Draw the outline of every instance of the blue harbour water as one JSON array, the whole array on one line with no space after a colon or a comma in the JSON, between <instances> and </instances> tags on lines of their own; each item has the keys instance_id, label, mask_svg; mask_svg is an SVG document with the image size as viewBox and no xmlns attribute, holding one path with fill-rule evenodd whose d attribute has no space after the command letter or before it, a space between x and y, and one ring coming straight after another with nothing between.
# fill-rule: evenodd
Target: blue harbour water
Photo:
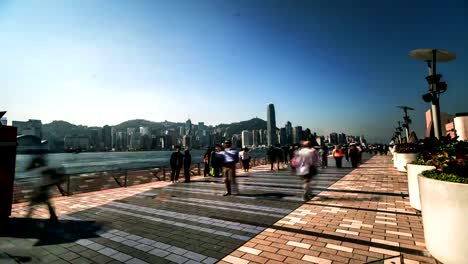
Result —
<instances>
[{"instance_id":1,"label":"blue harbour water","mask_svg":"<svg viewBox=\"0 0 468 264\"><path fill-rule=\"evenodd\" d=\"M72 153L55 153L47 155L48 164L53 167L63 167L67 174L90 173L100 171L126 169L133 169L163 166L168 166L170 156L173 151L143 151L139 152L94 152L74 154ZM18 154L16 160L16 179L31 177L26 171L26 169L34 155L22 155ZM202 163L205 150L192 150L192 164ZM260 157L264 157L265 153L261 151L252 151L251 156L255 158Z\"/></svg>"}]
</instances>

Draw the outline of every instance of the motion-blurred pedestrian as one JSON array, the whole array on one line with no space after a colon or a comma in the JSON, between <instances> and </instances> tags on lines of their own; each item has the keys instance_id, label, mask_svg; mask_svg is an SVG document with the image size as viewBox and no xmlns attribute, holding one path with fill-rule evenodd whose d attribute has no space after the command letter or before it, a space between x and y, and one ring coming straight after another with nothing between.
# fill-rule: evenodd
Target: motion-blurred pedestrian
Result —
<instances>
[{"instance_id":1,"label":"motion-blurred pedestrian","mask_svg":"<svg viewBox=\"0 0 468 264\"><path fill-rule=\"evenodd\" d=\"M185 149L183 162L184 166L184 173L185 183L189 183L190 181L190 170L192 159L191 154L189 149L187 149L186 151Z\"/></svg>"},{"instance_id":2,"label":"motion-blurred pedestrian","mask_svg":"<svg viewBox=\"0 0 468 264\"><path fill-rule=\"evenodd\" d=\"M351 144L349 150L349 156L351 160L351 163L353 168L357 168L358 167L359 159L359 151L356 146L355 144Z\"/></svg>"},{"instance_id":3,"label":"motion-blurred pedestrian","mask_svg":"<svg viewBox=\"0 0 468 264\"><path fill-rule=\"evenodd\" d=\"M181 148L180 146L176 146L175 149L175 150L171 155L170 159L171 171L171 182L174 183L179 180L178 179L180 174L180 171L183 165L183 154L180 152Z\"/></svg>"},{"instance_id":4,"label":"motion-blurred pedestrian","mask_svg":"<svg viewBox=\"0 0 468 264\"><path fill-rule=\"evenodd\" d=\"M211 151L212 151L211 149L207 149L207 151L205 152L203 160L204 164L204 177L207 177L210 173L210 165Z\"/></svg>"},{"instance_id":5,"label":"motion-blurred pedestrian","mask_svg":"<svg viewBox=\"0 0 468 264\"><path fill-rule=\"evenodd\" d=\"M223 196L231 195L233 192L238 195L238 189L236 181L236 165L239 160L239 155L237 151L231 148L233 143L229 140L224 141L224 151L219 152L223 158L223 170L224 180L226 188L226 192Z\"/></svg>"},{"instance_id":6,"label":"motion-blurred pedestrian","mask_svg":"<svg viewBox=\"0 0 468 264\"><path fill-rule=\"evenodd\" d=\"M303 196L303 200L306 201L309 199L309 194L310 182L313 176L317 174L317 168L319 165L319 157L318 152L314 149L309 141L305 141L301 150L297 152L294 163L296 164L296 174L303 177L303 189L304 191Z\"/></svg>"},{"instance_id":7,"label":"motion-blurred pedestrian","mask_svg":"<svg viewBox=\"0 0 468 264\"><path fill-rule=\"evenodd\" d=\"M61 169L57 169L51 168L47 165L47 161L44 153L40 153L37 157L34 157L31 163L28 167L27 170L29 174L39 178L33 190L32 197L29 205L29 209L26 217L30 218L32 215L36 205L46 204L48 208L50 216L50 221L54 222L58 222L58 218L55 212L55 210L50 200L51 196L50 189L55 186L59 185L65 181L65 177L64 173Z\"/></svg>"}]
</instances>

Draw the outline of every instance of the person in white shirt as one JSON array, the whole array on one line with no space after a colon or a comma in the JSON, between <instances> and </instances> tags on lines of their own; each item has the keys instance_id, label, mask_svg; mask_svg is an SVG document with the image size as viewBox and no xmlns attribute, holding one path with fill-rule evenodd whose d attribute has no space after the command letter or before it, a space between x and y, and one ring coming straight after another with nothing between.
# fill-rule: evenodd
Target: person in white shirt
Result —
<instances>
[{"instance_id":1,"label":"person in white shirt","mask_svg":"<svg viewBox=\"0 0 468 264\"><path fill-rule=\"evenodd\" d=\"M248 148L244 148L243 151L242 150L239 154L240 161L241 160L244 171L244 172L248 172L249 170L251 157L250 156Z\"/></svg>"},{"instance_id":2,"label":"person in white shirt","mask_svg":"<svg viewBox=\"0 0 468 264\"><path fill-rule=\"evenodd\" d=\"M232 194L231 189L231 184L234 193L239 194L237 185L235 177L236 177L236 165L239 160L239 155L237 150L231 149L233 143L229 140L224 141L224 151L219 152L219 154L222 158L223 162L223 169L224 181L226 188L226 193L222 196L227 196Z\"/></svg>"},{"instance_id":3,"label":"person in white shirt","mask_svg":"<svg viewBox=\"0 0 468 264\"><path fill-rule=\"evenodd\" d=\"M303 197L304 201L307 201L309 197L308 195L310 182L312 177L317 174L317 168L320 164L319 165L320 160L318 152L314 149L309 141L305 141L301 150L297 152L295 158L296 170L296 174L303 178L303 186L304 192Z\"/></svg>"}]
</instances>

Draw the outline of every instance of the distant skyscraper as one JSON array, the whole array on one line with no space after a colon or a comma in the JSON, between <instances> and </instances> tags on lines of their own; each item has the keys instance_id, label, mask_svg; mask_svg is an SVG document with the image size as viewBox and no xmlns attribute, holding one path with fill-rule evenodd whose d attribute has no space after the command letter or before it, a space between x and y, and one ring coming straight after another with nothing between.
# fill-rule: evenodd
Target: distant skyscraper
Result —
<instances>
[{"instance_id":1,"label":"distant skyscraper","mask_svg":"<svg viewBox=\"0 0 468 264\"><path fill-rule=\"evenodd\" d=\"M253 146L259 146L260 144L260 134L258 130L252 130L252 142Z\"/></svg>"},{"instance_id":2,"label":"distant skyscraper","mask_svg":"<svg viewBox=\"0 0 468 264\"><path fill-rule=\"evenodd\" d=\"M112 149L112 141L113 137L112 134L112 129L110 126L106 125L105 125L102 130L102 134L103 144L105 150L109 150Z\"/></svg>"},{"instance_id":3,"label":"distant skyscraper","mask_svg":"<svg viewBox=\"0 0 468 264\"><path fill-rule=\"evenodd\" d=\"M17 127L17 134L20 135L32 135L42 139L42 125L41 120L36 120L30 119L27 121L14 121L12 122L12 126Z\"/></svg>"},{"instance_id":4,"label":"distant skyscraper","mask_svg":"<svg viewBox=\"0 0 468 264\"><path fill-rule=\"evenodd\" d=\"M285 145L289 144L287 140L287 137L286 128L281 128L279 132L279 142L281 145Z\"/></svg>"},{"instance_id":5,"label":"distant skyscraper","mask_svg":"<svg viewBox=\"0 0 468 264\"><path fill-rule=\"evenodd\" d=\"M291 122L287 121L286 126L285 124L286 134L286 140L287 144L292 144L293 140L292 141L293 135L292 125Z\"/></svg>"},{"instance_id":6,"label":"distant skyscraper","mask_svg":"<svg viewBox=\"0 0 468 264\"><path fill-rule=\"evenodd\" d=\"M267 110L267 144L268 146L272 146L276 145L277 142L276 141L277 136L276 135L276 122L274 105L273 104L269 104Z\"/></svg>"},{"instance_id":7,"label":"distant skyscraper","mask_svg":"<svg viewBox=\"0 0 468 264\"><path fill-rule=\"evenodd\" d=\"M139 131L142 136L144 135L148 135L148 137L151 133L150 132L150 128L148 127L141 127L140 126Z\"/></svg>"},{"instance_id":8,"label":"distant skyscraper","mask_svg":"<svg viewBox=\"0 0 468 264\"><path fill-rule=\"evenodd\" d=\"M296 144L300 143L300 142L302 139L303 132L302 131L302 126L297 126L293 128L293 143Z\"/></svg>"},{"instance_id":9,"label":"distant skyscraper","mask_svg":"<svg viewBox=\"0 0 468 264\"><path fill-rule=\"evenodd\" d=\"M330 134L329 140L330 144L337 145L338 143L338 134L334 132Z\"/></svg>"},{"instance_id":10,"label":"distant skyscraper","mask_svg":"<svg viewBox=\"0 0 468 264\"><path fill-rule=\"evenodd\" d=\"M185 124L185 133L188 135L190 135L192 131L192 123L190 119L188 119Z\"/></svg>"},{"instance_id":11,"label":"distant skyscraper","mask_svg":"<svg viewBox=\"0 0 468 264\"><path fill-rule=\"evenodd\" d=\"M347 134L341 133L338 136L338 142L340 145L344 145L347 144L346 135Z\"/></svg>"},{"instance_id":12,"label":"distant skyscraper","mask_svg":"<svg viewBox=\"0 0 468 264\"><path fill-rule=\"evenodd\" d=\"M303 140L310 140L312 138L312 134L310 129L308 127L306 130L305 128L303 135L302 134Z\"/></svg>"},{"instance_id":13,"label":"distant skyscraper","mask_svg":"<svg viewBox=\"0 0 468 264\"><path fill-rule=\"evenodd\" d=\"M250 131L244 130L241 133L242 147L251 147L252 145L252 133Z\"/></svg>"}]
</instances>

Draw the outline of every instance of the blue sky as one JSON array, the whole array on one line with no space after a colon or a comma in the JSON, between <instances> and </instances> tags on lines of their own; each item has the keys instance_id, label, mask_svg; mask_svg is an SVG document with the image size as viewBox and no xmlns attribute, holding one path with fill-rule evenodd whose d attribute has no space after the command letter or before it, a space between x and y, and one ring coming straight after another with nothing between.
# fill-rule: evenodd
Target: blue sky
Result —
<instances>
[{"instance_id":1,"label":"blue sky","mask_svg":"<svg viewBox=\"0 0 468 264\"><path fill-rule=\"evenodd\" d=\"M41 119L45 123L55 120L66 120L75 124L92 125L116 124L129 119L141 118L157 121L182 121L189 117L194 121L215 124L245 120L256 116L266 120L266 105L272 101L275 105L278 126L283 126L287 120L320 133L339 132L366 136L376 140L389 139L402 115L396 105L408 105L417 109L412 114L414 128L421 137L424 131L424 111L430 107L420 97L427 89L426 81L427 69L424 64L408 57L409 51L418 48L443 48L457 53L457 60L437 66L449 85L441 100L442 112L467 112L468 82L465 77L468 70L468 5L462 1L297 1L204 1L200 0L170 1L104 1L99 0L65 1L0 1L0 89L1 95L0 108L7 110L9 120Z\"/></svg>"}]
</instances>

